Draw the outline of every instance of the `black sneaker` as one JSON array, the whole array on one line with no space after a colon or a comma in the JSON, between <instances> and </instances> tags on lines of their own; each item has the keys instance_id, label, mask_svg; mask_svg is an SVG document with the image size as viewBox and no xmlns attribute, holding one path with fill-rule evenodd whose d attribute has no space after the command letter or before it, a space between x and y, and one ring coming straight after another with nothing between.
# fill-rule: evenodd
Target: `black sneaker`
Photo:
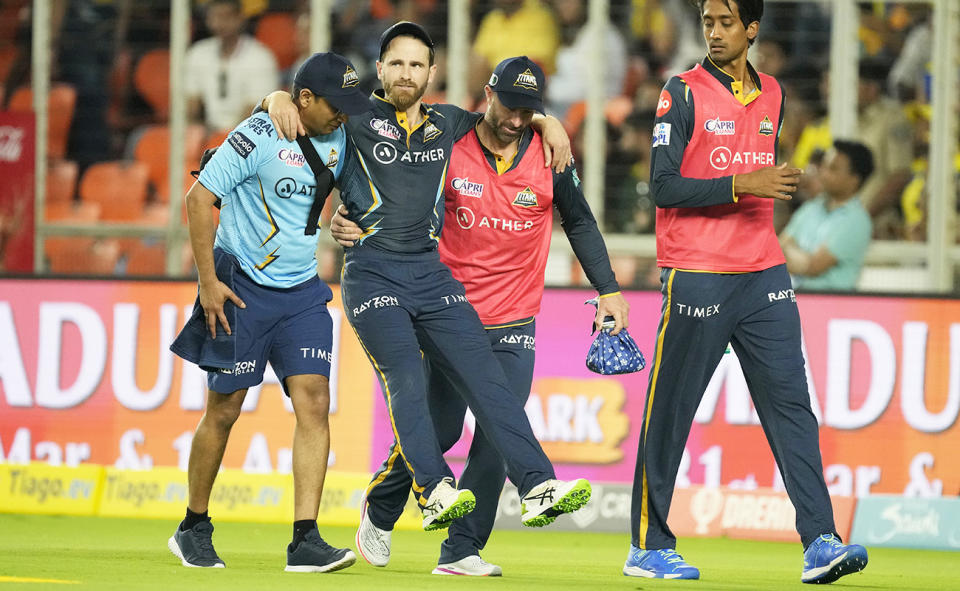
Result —
<instances>
[{"instance_id":1,"label":"black sneaker","mask_svg":"<svg viewBox=\"0 0 960 591\"><path fill-rule=\"evenodd\" d=\"M330 572L350 567L356 560L356 555L349 549L334 548L325 542L315 529L307 533L305 537L294 550L291 543L287 548L287 565L284 571L291 572Z\"/></svg>"},{"instance_id":2,"label":"black sneaker","mask_svg":"<svg viewBox=\"0 0 960 591\"><path fill-rule=\"evenodd\" d=\"M216 568L225 568L225 564L216 553L212 543L213 525L208 521L202 521L189 530L183 530L178 526L174 534L168 541L168 547L173 554L179 558L184 566L191 567Z\"/></svg>"}]
</instances>

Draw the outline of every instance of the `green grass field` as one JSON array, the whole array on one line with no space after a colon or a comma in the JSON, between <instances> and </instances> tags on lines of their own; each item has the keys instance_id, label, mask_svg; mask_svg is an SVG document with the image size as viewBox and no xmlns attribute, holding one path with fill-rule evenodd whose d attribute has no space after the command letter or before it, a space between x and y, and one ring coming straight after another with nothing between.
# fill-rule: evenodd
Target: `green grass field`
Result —
<instances>
[{"instance_id":1,"label":"green grass field","mask_svg":"<svg viewBox=\"0 0 960 591\"><path fill-rule=\"evenodd\" d=\"M497 579L431 576L443 534L396 530L393 537L393 555L388 568L373 568L361 560L347 570L329 574L283 573L285 544L289 541L290 526L272 524L218 523L214 541L227 569L185 569L165 546L176 524L167 521L14 515L0 514L0 588L7 589L161 589L165 591L271 589L284 587L390 591L397 589L466 589L495 588L501 591L694 588L700 590L783 589L810 589L799 582L802 560L799 544L767 543L717 539L682 539L678 548L688 561L702 569L701 581L663 581L622 577L620 573L629 542L625 535L551 532L549 528L536 531L495 531L483 558L503 566L504 577ZM870 562L865 572L840 579L833 587L869 590L960 590L960 557L958 553L870 548ZM353 547L353 529L323 528L321 532L332 545Z\"/></svg>"}]
</instances>

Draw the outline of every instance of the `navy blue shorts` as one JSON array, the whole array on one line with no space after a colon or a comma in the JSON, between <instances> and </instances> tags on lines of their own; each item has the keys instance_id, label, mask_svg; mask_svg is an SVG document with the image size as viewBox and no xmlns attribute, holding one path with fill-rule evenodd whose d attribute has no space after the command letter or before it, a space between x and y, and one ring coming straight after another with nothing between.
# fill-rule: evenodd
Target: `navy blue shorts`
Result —
<instances>
[{"instance_id":1,"label":"navy blue shorts","mask_svg":"<svg viewBox=\"0 0 960 591\"><path fill-rule=\"evenodd\" d=\"M202 308L197 301L190 320L170 349L208 371L208 388L220 393L229 393L262 383L266 363L269 361L286 392L285 378L294 375L321 375L329 377L332 358L332 320L326 305L332 296L330 288L317 277L290 288L273 288L259 285L243 273L232 256L217 249L217 277L229 286L245 304L247 308L239 309L227 300L224 309L234 335L227 336L218 322L216 340L210 338Z\"/></svg>"}]
</instances>

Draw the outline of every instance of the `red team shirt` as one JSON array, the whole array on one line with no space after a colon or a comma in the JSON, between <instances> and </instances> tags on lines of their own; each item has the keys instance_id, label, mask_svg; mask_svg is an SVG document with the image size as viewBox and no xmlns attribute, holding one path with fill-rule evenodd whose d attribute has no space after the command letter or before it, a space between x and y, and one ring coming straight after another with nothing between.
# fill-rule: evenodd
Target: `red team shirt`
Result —
<instances>
[{"instance_id":1,"label":"red team shirt","mask_svg":"<svg viewBox=\"0 0 960 591\"><path fill-rule=\"evenodd\" d=\"M713 179L746 173L775 164L776 143L781 114L782 90L774 78L758 73L762 91L760 95L745 106L718 80L717 75L698 65L679 76L692 93L694 113L692 134L683 152L679 173L686 179ZM662 267L721 272L748 272L766 269L785 262L773 225L774 200L743 195L734 203L731 189L729 203L699 207L658 207L656 211L658 265ZM661 96L653 145L658 148L658 140L666 149L671 140L671 133L668 114L671 109L687 108L682 98L665 91ZM674 132L673 141L681 139ZM676 150L682 146L673 145L670 149Z\"/></svg>"},{"instance_id":2,"label":"red team shirt","mask_svg":"<svg viewBox=\"0 0 960 591\"><path fill-rule=\"evenodd\" d=\"M452 152L445 187L445 206L444 231L439 246L440 259L450 267L455 278L464 284L469 298L484 325L495 325L535 316L539 311L543 292L544 276L553 224L553 172L537 157L523 158L510 170L499 176L488 162L474 131L457 141ZM536 156L542 153L540 136L534 133L526 153Z\"/></svg>"}]
</instances>

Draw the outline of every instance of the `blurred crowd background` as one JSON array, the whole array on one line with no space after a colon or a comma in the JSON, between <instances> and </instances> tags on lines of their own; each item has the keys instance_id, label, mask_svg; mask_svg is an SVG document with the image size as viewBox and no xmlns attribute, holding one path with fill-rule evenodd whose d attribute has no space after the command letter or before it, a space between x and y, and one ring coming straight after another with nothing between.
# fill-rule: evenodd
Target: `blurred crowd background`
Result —
<instances>
[{"instance_id":1,"label":"blurred crowd background","mask_svg":"<svg viewBox=\"0 0 960 591\"><path fill-rule=\"evenodd\" d=\"M53 62L45 217L50 223L119 222L166 225L170 198L181 199L192 178L184 178L184 187L168 187L170 2L164 0L58 0L53 2ZM603 71L607 133L601 224L606 235L653 235L655 209L648 186L651 133L658 96L666 80L703 59L704 47L697 11L687 0L610 0L603 63L591 63L586 45L587 0L475 0L470 4L471 28L468 108L482 109L482 88L495 64L507 56L526 55L541 64L548 75L547 110L566 125L580 159L588 88L586 72L597 67ZM856 138L872 151L876 170L859 195L872 221L872 239L920 242L927 240L927 166L931 124L932 9L928 3L860 2L857 79L848 80L849 92L857 94ZM310 3L304 0L210 0L192 3L191 45L187 54L185 80L189 125L185 140L186 170L194 169L204 148L217 145L266 92L290 86L293 72L308 53ZM803 183L792 201L777 203L776 230L784 228L797 207L821 193L820 166L833 141L827 116L831 14L828 0L766 3L758 41L749 52L756 69L779 78L787 98L778 159L804 169ZM448 3L435 0L336 0L331 2L331 49L351 58L369 91L378 86L375 67L380 32L397 20L413 20L426 26L438 44L438 76L428 92L428 103L445 100ZM165 275L164 246L160 239L67 237L47 238L44 253L48 272L125 276ZM31 1L1 0L0 9L0 95L5 110L30 110ZM659 288L652 251L614 254L617 276L624 287ZM332 241L321 240L321 274L330 281L338 277L339 251ZM581 284L584 280L575 265L553 264L548 279L552 284ZM908 273L883 279L892 291L912 291ZM960 156L954 161L953 208L959 203ZM191 276L193 262L187 247L176 275ZM868 281L861 289L878 289Z\"/></svg>"}]
</instances>

